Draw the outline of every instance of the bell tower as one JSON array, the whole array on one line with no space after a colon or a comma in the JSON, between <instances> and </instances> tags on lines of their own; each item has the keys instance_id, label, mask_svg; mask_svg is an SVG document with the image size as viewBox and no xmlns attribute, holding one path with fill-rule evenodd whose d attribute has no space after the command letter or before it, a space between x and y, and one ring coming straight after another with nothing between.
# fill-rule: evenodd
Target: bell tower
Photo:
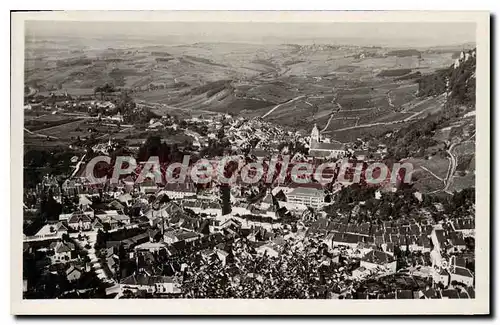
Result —
<instances>
[{"instance_id":1,"label":"bell tower","mask_svg":"<svg viewBox=\"0 0 500 325\"><path fill-rule=\"evenodd\" d=\"M314 146L312 145L320 142L320 136L319 131L316 124L314 124L314 126L311 132L309 147L312 148L310 147Z\"/></svg>"}]
</instances>

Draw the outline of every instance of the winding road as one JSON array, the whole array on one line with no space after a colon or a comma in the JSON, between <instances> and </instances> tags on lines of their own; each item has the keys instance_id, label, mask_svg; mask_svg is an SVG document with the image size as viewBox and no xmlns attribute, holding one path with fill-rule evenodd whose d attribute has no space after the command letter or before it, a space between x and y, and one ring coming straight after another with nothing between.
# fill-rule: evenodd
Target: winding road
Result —
<instances>
[{"instance_id":1,"label":"winding road","mask_svg":"<svg viewBox=\"0 0 500 325\"><path fill-rule=\"evenodd\" d=\"M446 151L450 157L450 162L447 173L445 179L445 186L443 190L444 192L448 192L448 189L451 184L452 178L456 170L457 164L457 160L452 151L453 149L457 144L458 143L454 143L452 144L451 144L449 149L446 150Z\"/></svg>"},{"instance_id":2,"label":"winding road","mask_svg":"<svg viewBox=\"0 0 500 325\"><path fill-rule=\"evenodd\" d=\"M451 144L449 149L447 150L446 151L450 157L450 163L448 169L447 174L444 180L445 184L443 191L451 194L449 191L449 186L450 188L453 179L453 175L455 174L457 166L457 157L454 155L453 150L455 147L457 145L468 142L476 135L475 131L468 139L460 142Z\"/></svg>"}]
</instances>

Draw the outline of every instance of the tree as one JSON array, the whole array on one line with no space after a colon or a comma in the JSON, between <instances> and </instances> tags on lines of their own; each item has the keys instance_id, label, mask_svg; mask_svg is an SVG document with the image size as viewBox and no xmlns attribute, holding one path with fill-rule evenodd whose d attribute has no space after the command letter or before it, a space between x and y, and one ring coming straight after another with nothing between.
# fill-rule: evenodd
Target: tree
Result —
<instances>
[{"instance_id":1,"label":"tree","mask_svg":"<svg viewBox=\"0 0 500 325\"><path fill-rule=\"evenodd\" d=\"M111 230L111 228L109 224L110 223L103 223L103 230L106 232L110 230Z\"/></svg>"},{"instance_id":2,"label":"tree","mask_svg":"<svg viewBox=\"0 0 500 325\"><path fill-rule=\"evenodd\" d=\"M69 242L70 240L70 236L66 233L65 232L62 236L62 238L61 238L63 242Z\"/></svg>"},{"instance_id":3,"label":"tree","mask_svg":"<svg viewBox=\"0 0 500 325\"><path fill-rule=\"evenodd\" d=\"M97 233L96 240L94 247L97 250L101 249L106 247L107 237L107 231L106 233L102 231L99 229Z\"/></svg>"},{"instance_id":4,"label":"tree","mask_svg":"<svg viewBox=\"0 0 500 325\"><path fill-rule=\"evenodd\" d=\"M222 140L224 137L225 136L224 129L222 126L218 131L218 132L217 136L219 140Z\"/></svg>"}]
</instances>

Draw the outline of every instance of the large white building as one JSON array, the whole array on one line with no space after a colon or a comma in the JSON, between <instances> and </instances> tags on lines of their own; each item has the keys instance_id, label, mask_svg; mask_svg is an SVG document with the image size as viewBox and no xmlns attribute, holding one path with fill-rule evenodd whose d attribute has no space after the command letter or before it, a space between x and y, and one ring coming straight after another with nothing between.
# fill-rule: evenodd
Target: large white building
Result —
<instances>
[{"instance_id":1,"label":"large white building","mask_svg":"<svg viewBox=\"0 0 500 325\"><path fill-rule=\"evenodd\" d=\"M310 207L317 208L322 207L325 203L325 195L324 191L314 188L299 187L286 194L288 204L289 203L302 204Z\"/></svg>"}]
</instances>

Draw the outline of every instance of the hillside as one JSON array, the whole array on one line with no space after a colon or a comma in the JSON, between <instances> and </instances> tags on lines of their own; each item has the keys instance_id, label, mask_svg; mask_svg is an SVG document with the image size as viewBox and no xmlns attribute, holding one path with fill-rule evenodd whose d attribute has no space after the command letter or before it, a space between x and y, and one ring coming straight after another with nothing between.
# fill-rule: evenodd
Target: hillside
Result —
<instances>
[{"instance_id":1,"label":"hillside","mask_svg":"<svg viewBox=\"0 0 500 325\"><path fill-rule=\"evenodd\" d=\"M397 159L412 157L412 162L416 168L414 175L416 188L428 192L440 190L450 193L454 191L459 191L475 185L475 99L476 79L475 75L476 63L476 54L474 49L460 54L453 65L422 77L419 81L418 97L425 98L445 95L446 101L442 110L395 132L384 134L381 139L390 147L389 155Z\"/></svg>"},{"instance_id":2,"label":"hillside","mask_svg":"<svg viewBox=\"0 0 500 325\"><path fill-rule=\"evenodd\" d=\"M448 92L450 104L455 104L464 105L471 107L475 105L476 73L475 75L476 65L476 49L465 52L461 52L460 56L456 60L454 64L445 69L442 69L430 74L421 77L418 82L419 85L418 96L422 97L433 96Z\"/></svg>"}]
</instances>

